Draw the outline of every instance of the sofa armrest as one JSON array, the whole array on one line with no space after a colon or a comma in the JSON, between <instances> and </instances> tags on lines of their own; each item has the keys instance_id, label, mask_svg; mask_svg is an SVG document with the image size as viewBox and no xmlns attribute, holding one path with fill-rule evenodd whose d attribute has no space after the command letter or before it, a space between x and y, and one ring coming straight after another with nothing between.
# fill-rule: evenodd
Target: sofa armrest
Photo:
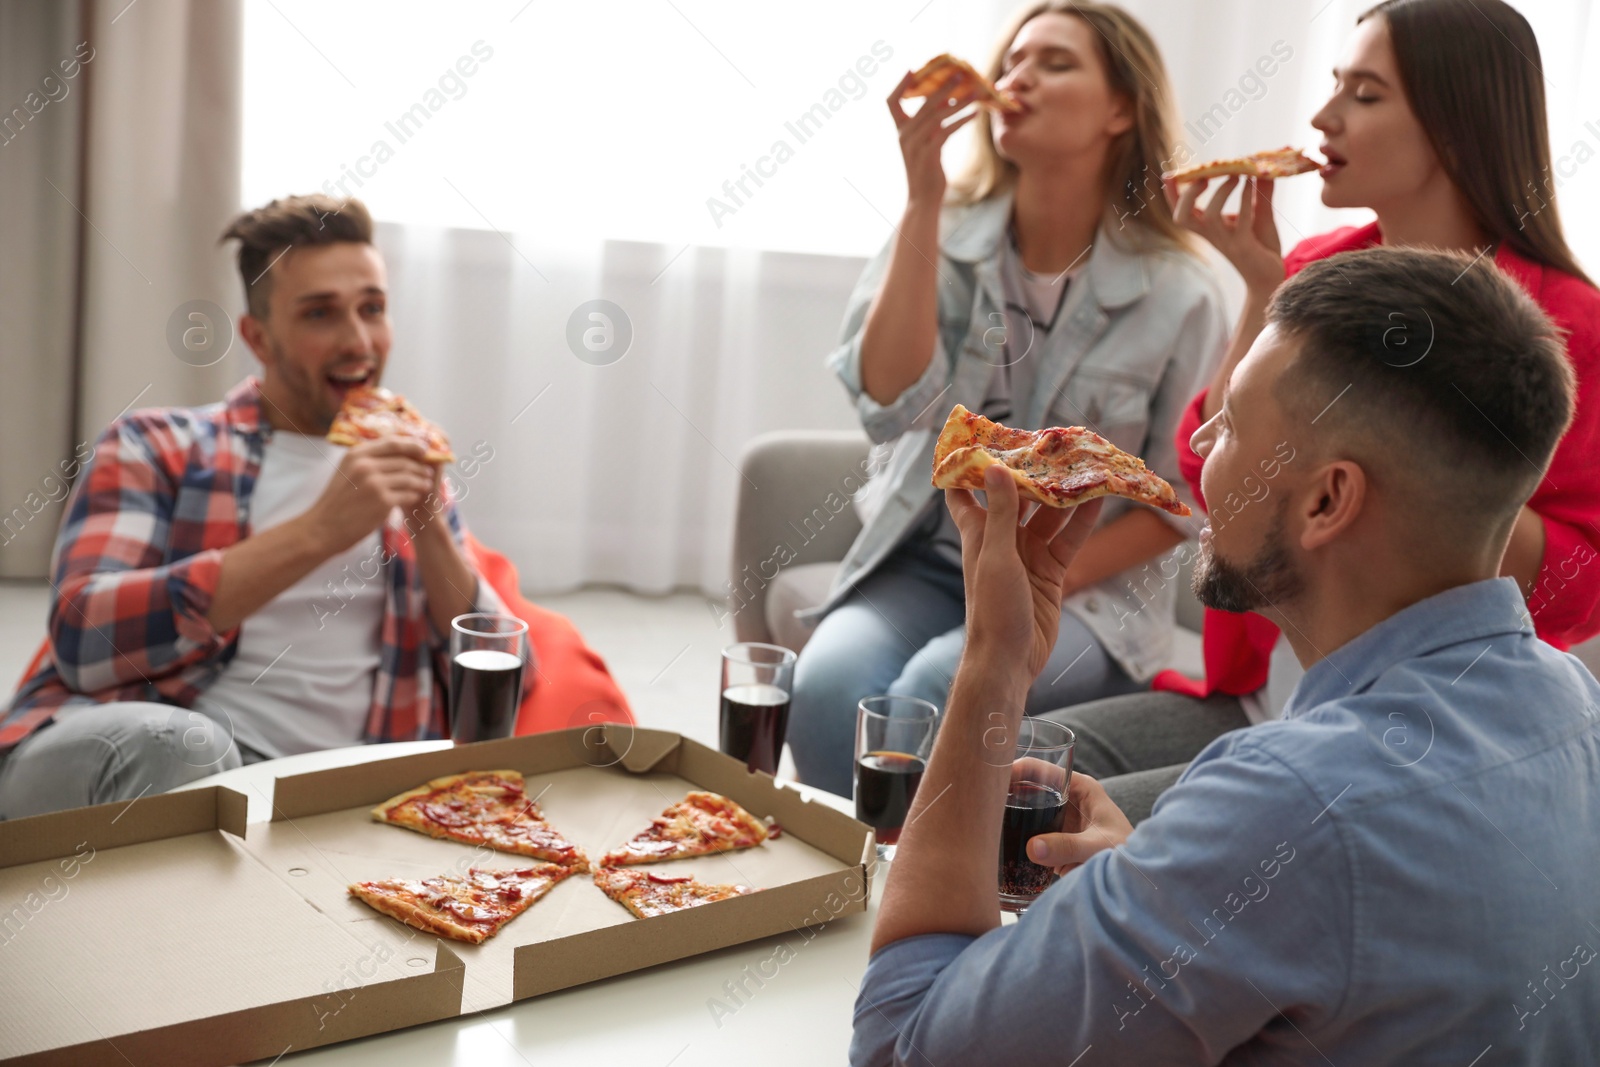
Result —
<instances>
[{"instance_id":1,"label":"sofa armrest","mask_svg":"<svg viewBox=\"0 0 1600 1067\"><path fill-rule=\"evenodd\" d=\"M783 566L841 560L861 529L850 497L864 485L870 442L856 431L780 431L759 436L746 447L741 459L729 588L724 609L733 621L736 641L772 641L765 618L767 588Z\"/></svg>"}]
</instances>

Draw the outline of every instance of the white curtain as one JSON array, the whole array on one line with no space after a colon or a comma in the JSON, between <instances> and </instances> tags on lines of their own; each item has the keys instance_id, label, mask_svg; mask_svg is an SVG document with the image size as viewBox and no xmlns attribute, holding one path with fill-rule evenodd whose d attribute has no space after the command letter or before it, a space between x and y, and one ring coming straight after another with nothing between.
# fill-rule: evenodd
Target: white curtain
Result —
<instances>
[{"instance_id":1,"label":"white curtain","mask_svg":"<svg viewBox=\"0 0 1600 1067\"><path fill-rule=\"evenodd\" d=\"M221 359L169 344L168 323L179 308L199 300L232 307L236 290L216 234L237 209L240 180L240 8L237 0L90 0L8 0L0 6L0 104L5 122L0 144L0 437L0 577L45 576L67 484L100 429L130 406L203 403L217 398L244 370L238 351ZM228 324L212 312L207 327L225 331Z\"/></svg>"},{"instance_id":2,"label":"white curtain","mask_svg":"<svg viewBox=\"0 0 1600 1067\"><path fill-rule=\"evenodd\" d=\"M241 311L240 285L215 235L237 207L342 181L385 221L378 237L393 274L396 341L389 380L437 416L477 466L455 472L469 523L517 562L532 593L607 582L643 591L724 586L740 448L763 430L855 426L842 391L822 366L862 259L882 245L901 209L904 177L883 98L901 71L942 50L981 61L1013 5L1009 2L823 0L778 9L728 0L622 0L567 6L509 0L439 4L273 0L88 0L67 19L42 0L9 0L0 10L0 108L16 105L59 50L86 38L97 51L79 90L0 150L4 419L0 426L0 511L9 510L50 465L96 431L128 404L204 403L253 368L240 343L212 367L174 355L165 332L174 309L198 299ZM1365 0L1127 0L1162 45L1192 148L1206 156L1319 140L1308 124ZM1600 78L1582 62L1600 51L1594 0L1519 0L1541 40L1562 213L1581 260L1600 271ZM568 342L569 318L592 299L620 306L633 332L629 351L614 363L584 362ZM1286 243L1363 215L1323 210L1312 178L1280 188L1280 226ZM714 219L706 201L756 167L779 139L795 148L729 215ZM42 526L0 550L0 574L43 573ZM832 116L802 142L789 126L819 105ZM429 117L402 142L388 126L420 105ZM71 108L91 103L81 145ZM81 234L81 295L71 281ZM395 153L362 163L383 140ZM79 394L63 364L77 362Z\"/></svg>"},{"instance_id":3,"label":"white curtain","mask_svg":"<svg viewBox=\"0 0 1600 1067\"><path fill-rule=\"evenodd\" d=\"M589 583L614 583L651 593L687 586L718 590L726 577L739 450L748 439L772 427L853 426L851 410L820 364L835 335L842 299L860 271L860 259L726 249L680 249L611 241L583 250L542 250L532 262L494 233L384 225L378 239L389 261L396 342L386 380L411 395L450 431L459 456L490 457L480 466L457 467L454 478L467 519L482 539L513 557L529 590L546 593ZM585 362L567 342L572 311L593 299L608 299L626 315L632 343L614 363ZM580 342L577 350L594 361L617 353L590 353ZM583 329L605 329L584 317Z\"/></svg>"},{"instance_id":4,"label":"white curtain","mask_svg":"<svg viewBox=\"0 0 1600 1067\"><path fill-rule=\"evenodd\" d=\"M90 122L84 157L87 178L81 210L85 225L80 359L82 370L78 404L80 432L89 440L122 411L132 407L209 403L241 376L243 342L235 341L226 356L226 324L213 312L202 322L180 314L185 329L212 330L213 353L191 332L192 348L174 347L168 329L175 312L187 307L233 308L238 283L231 283L228 252L216 243L220 231L238 208L240 173L240 9L237 0L95 0L90 5L89 41L98 51L91 67Z\"/></svg>"},{"instance_id":5,"label":"white curtain","mask_svg":"<svg viewBox=\"0 0 1600 1067\"><path fill-rule=\"evenodd\" d=\"M462 444L485 441L495 458L463 486L466 514L482 538L511 554L532 592L563 590L585 583L613 583L649 593L688 585L716 594L724 590L740 448L757 433L778 428L846 428L856 424L843 392L822 366L864 255L886 239L901 207L901 179L891 125L875 92L849 120L879 140L874 156L830 160L831 171L806 175L820 225L853 202L855 226L846 255L793 254L707 247L695 241L553 243L544 233L572 230L571 208L549 203L550 226L532 218L507 237L487 231L387 223L380 238L394 275L396 337L390 380L422 397ZM1163 47L1185 119L1185 138L1197 154L1215 158L1289 142L1314 148L1319 137L1307 124L1330 90L1331 74L1365 0L1283 3L1278 0L1134 0L1126 5L1149 25ZM1547 0L1523 5L1541 39L1557 158L1583 137L1600 150L1600 112L1583 113L1599 97L1581 59L1600 52L1600 28L1588 0ZM899 70L942 48L979 59L1011 9L1010 3L966 5L966 24L947 23L936 47L916 36L919 4L904 7L899 27L837 31L864 40L880 32L894 43ZM595 297L620 305L633 325L632 347L618 363L596 367L579 360L566 341L569 313ZM1600 268L1600 163L1562 177L1562 201L1570 236L1592 269ZM1315 179L1280 188L1280 229L1286 245L1336 225L1368 221L1365 213L1323 209ZM693 163L671 157L629 158L640 197L650 197L653 175ZM685 8L713 36L735 36L707 5ZM627 114L604 118L612 146L626 137ZM481 210L501 224L517 207L502 200ZM554 167L582 166L582 152L552 161ZM760 140L758 134L730 128L728 139ZM1218 261L1231 293L1237 279Z\"/></svg>"},{"instance_id":6,"label":"white curtain","mask_svg":"<svg viewBox=\"0 0 1600 1067\"><path fill-rule=\"evenodd\" d=\"M72 402L79 220L69 199L78 197L80 171L78 162L83 112L85 70L77 57L78 45L85 40L77 6L38 2L0 4L0 205L0 313L0 526L0 578L44 574L66 490L62 464L72 457Z\"/></svg>"}]
</instances>

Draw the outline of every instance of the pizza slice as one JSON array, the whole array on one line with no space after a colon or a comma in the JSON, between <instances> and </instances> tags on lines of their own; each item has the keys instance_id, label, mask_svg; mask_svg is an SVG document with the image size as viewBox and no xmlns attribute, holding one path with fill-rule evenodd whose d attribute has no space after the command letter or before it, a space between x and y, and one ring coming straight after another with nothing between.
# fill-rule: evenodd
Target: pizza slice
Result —
<instances>
[{"instance_id":1,"label":"pizza slice","mask_svg":"<svg viewBox=\"0 0 1600 1067\"><path fill-rule=\"evenodd\" d=\"M968 63L946 53L935 57L914 73L912 86L901 94L901 98L927 97L937 92L949 81L949 90L954 90L962 79L969 79L976 85L979 105L996 110L1019 113L1023 110L1020 104L1009 94L996 89L990 81Z\"/></svg>"},{"instance_id":2,"label":"pizza slice","mask_svg":"<svg viewBox=\"0 0 1600 1067\"><path fill-rule=\"evenodd\" d=\"M594 883L608 896L624 906L637 917L646 918L691 908L759 891L744 885L702 883L690 876L665 876L652 872L601 867L593 872Z\"/></svg>"},{"instance_id":3,"label":"pizza slice","mask_svg":"<svg viewBox=\"0 0 1600 1067\"><path fill-rule=\"evenodd\" d=\"M1303 154L1301 150L1286 146L1279 149L1258 152L1249 156L1196 165L1179 170L1167 172L1162 176L1181 184L1227 175L1236 175L1272 179L1285 178L1319 169L1323 165Z\"/></svg>"},{"instance_id":4,"label":"pizza slice","mask_svg":"<svg viewBox=\"0 0 1600 1067\"><path fill-rule=\"evenodd\" d=\"M545 820L536 802L526 796L522 775L514 770L471 771L442 777L390 799L372 810L373 819L433 836L514 853L587 871L587 857Z\"/></svg>"},{"instance_id":5,"label":"pizza slice","mask_svg":"<svg viewBox=\"0 0 1600 1067\"><path fill-rule=\"evenodd\" d=\"M403 397L384 388L362 385L349 389L326 437L330 443L349 446L386 436L410 437L422 442L427 451L425 460L430 463L447 463L455 461L447 436L437 426L425 418Z\"/></svg>"},{"instance_id":6,"label":"pizza slice","mask_svg":"<svg viewBox=\"0 0 1600 1067\"><path fill-rule=\"evenodd\" d=\"M465 876L446 875L418 880L391 880L358 882L347 887L350 894L380 912L427 933L479 945L549 892L558 883L577 869L552 862L512 870L470 868Z\"/></svg>"},{"instance_id":7,"label":"pizza slice","mask_svg":"<svg viewBox=\"0 0 1600 1067\"><path fill-rule=\"evenodd\" d=\"M770 836L766 825L735 802L719 794L696 790L688 793L684 800L670 806L646 829L625 844L605 855L601 861L603 867L648 863L737 850L760 845Z\"/></svg>"},{"instance_id":8,"label":"pizza slice","mask_svg":"<svg viewBox=\"0 0 1600 1067\"><path fill-rule=\"evenodd\" d=\"M1146 467L1142 461L1084 427L1051 428L1033 432L1007 428L956 404L935 444L933 486L943 489L983 490L985 469L1001 464L1016 481L1022 498L1055 507L1070 507L1101 496L1120 495L1182 517L1192 514L1189 508L1178 500L1171 485Z\"/></svg>"}]
</instances>

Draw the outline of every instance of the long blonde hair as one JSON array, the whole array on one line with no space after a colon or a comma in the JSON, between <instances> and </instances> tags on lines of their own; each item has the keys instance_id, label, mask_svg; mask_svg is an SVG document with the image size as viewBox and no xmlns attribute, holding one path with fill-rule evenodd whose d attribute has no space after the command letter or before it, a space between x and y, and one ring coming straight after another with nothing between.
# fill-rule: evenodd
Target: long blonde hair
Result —
<instances>
[{"instance_id":1,"label":"long blonde hair","mask_svg":"<svg viewBox=\"0 0 1600 1067\"><path fill-rule=\"evenodd\" d=\"M1109 4L1063 0L1039 0L1015 14L984 71L992 82L1000 77L1005 56L1023 26L1038 15L1054 13L1080 18L1095 31L1099 56L1111 89L1132 103L1134 124L1113 142L1107 157L1106 182L1112 232L1127 235L1133 245L1161 244L1193 249L1187 233L1173 221L1160 185L1161 170L1171 164L1174 150L1173 132L1178 126L1172 91L1159 49L1145 27L1122 8ZM964 170L950 182L952 203L975 204L1013 188L1018 172L1016 165L1002 158L994 146L990 113L985 109L975 120L977 147Z\"/></svg>"}]
</instances>

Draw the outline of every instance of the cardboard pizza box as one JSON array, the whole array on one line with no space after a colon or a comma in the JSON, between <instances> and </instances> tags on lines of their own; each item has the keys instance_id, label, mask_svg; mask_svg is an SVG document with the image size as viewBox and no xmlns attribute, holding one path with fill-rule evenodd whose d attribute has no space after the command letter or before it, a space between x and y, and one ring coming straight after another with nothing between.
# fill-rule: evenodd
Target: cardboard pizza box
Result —
<instances>
[{"instance_id":1,"label":"cardboard pizza box","mask_svg":"<svg viewBox=\"0 0 1600 1067\"><path fill-rule=\"evenodd\" d=\"M331 919L364 931L361 937L403 959L425 955L439 939L382 916L348 895L347 886L356 881L463 873L470 867L515 867L520 858L376 822L369 815L373 806L436 777L472 770L516 769L552 825L597 863L600 856L644 829L662 810L696 787L727 795L759 817L774 817L782 833L758 848L651 866L709 882L750 885L761 892L643 921L603 894L585 873L567 878L483 945L448 943L465 967L462 1012L473 1012L775 934L783 934L866 910L874 842L870 828L825 805L816 804L715 750L674 733L613 723L492 741L277 779L271 823L259 826L242 846L285 885Z\"/></svg>"},{"instance_id":2,"label":"cardboard pizza box","mask_svg":"<svg viewBox=\"0 0 1600 1067\"><path fill-rule=\"evenodd\" d=\"M438 942L400 956L360 927L330 918L265 870L246 848L245 796L215 786L0 823L0 1061L10 1065L189 1065L245 1062L460 1014L464 969L451 947Z\"/></svg>"}]
</instances>

